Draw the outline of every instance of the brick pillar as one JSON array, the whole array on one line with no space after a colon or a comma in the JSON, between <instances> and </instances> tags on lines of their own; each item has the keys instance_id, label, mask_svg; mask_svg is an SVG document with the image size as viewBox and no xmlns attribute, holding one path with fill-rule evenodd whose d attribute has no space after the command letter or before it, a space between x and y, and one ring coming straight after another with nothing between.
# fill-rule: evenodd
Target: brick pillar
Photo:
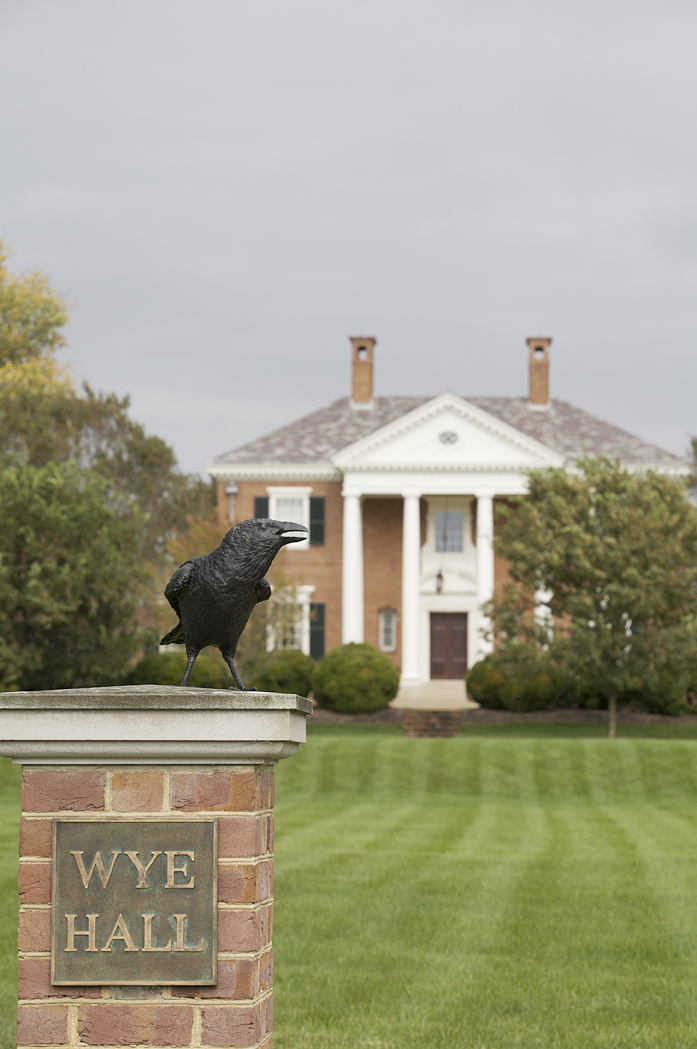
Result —
<instances>
[{"instance_id":1,"label":"brick pillar","mask_svg":"<svg viewBox=\"0 0 697 1049\"><path fill-rule=\"evenodd\" d=\"M108 766L44 767L25 765L23 774L19 878L19 996L17 1046L85 1046L232 1047L271 1047L273 962L271 941L273 910L273 767L269 764L206 767ZM98 814L135 819L144 815L185 822L206 814L218 816L219 844L218 895L218 984L213 987L59 987L50 984L51 867L52 819L59 816L88 817Z\"/></svg>"},{"instance_id":2,"label":"brick pillar","mask_svg":"<svg viewBox=\"0 0 697 1049\"><path fill-rule=\"evenodd\" d=\"M143 685L0 694L0 753L24 765L20 843L19 988L18 1047L134 1046L259 1049L271 1047L273 764L292 756L306 739L305 718L313 712L310 700L286 694ZM63 986L51 983L50 952L52 819L62 817L62 830L69 821L142 822L203 825L218 821L218 973L216 986ZM179 945L179 925L174 953L199 949ZM143 925L142 952L168 949L146 945ZM196 967L185 965L183 972L195 980ZM212 898L207 897L213 935ZM176 971L154 967L151 972ZM95 974L110 970L94 967Z\"/></svg>"}]
</instances>

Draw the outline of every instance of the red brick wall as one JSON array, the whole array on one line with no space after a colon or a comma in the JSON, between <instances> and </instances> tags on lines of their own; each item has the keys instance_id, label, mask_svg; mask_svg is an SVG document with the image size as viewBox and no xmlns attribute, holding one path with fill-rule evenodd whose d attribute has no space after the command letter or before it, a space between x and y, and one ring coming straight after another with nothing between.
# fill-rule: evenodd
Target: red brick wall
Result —
<instances>
[{"instance_id":1,"label":"red brick wall","mask_svg":"<svg viewBox=\"0 0 697 1049\"><path fill-rule=\"evenodd\" d=\"M510 562L495 551L494 562L494 594L496 601L501 600L506 586L510 581ZM505 525L508 517L515 512L515 504L509 503L505 500L496 500L495 504L494 527L494 534L497 535ZM497 507L506 507L505 513L495 511Z\"/></svg>"},{"instance_id":2,"label":"red brick wall","mask_svg":"<svg viewBox=\"0 0 697 1049\"><path fill-rule=\"evenodd\" d=\"M271 943L273 907L273 768L266 766L244 766L198 772L154 769L25 769L23 777L19 878L18 1046L81 1046L149 1045L165 1047L214 1046L271 1048L273 963ZM51 819L68 813L73 817L101 813L136 818L145 814L180 820L206 814L219 816L218 947L218 984L214 987L53 987L50 978Z\"/></svg>"},{"instance_id":3,"label":"red brick wall","mask_svg":"<svg viewBox=\"0 0 697 1049\"><path fill-rule=\"evenodd\" d=\"M275 575L298 585L308 584L316 586L311 601L325 604L325 647L327 651L341 643L343 503L342 482L295 482L243 481L238 484L239 490L235 505L236 523L254 516L254 497L267 495L267 486L275 484L306 487L311 483L312 495L325 497L325 545L298 551L289 546L279 554L269 574L272 583ZM397 667L401 664L401 578L403 500L399 498L367 498L363 499L364 593L365 641L378 646L378 613L381 608L394 608L398 614L398 649L390 656ZM218 507L224 527L228 526L228 498L224 490L228 482L220 482L218 489ZM421 545L426 541L427 517L427 502L421 499Z\"/></svg>"},{"instance_id":4,"label":"red brick wall","mask_svg":"<svg viewBox=\"0 0 697 1049\"><path fill-rule=\"evenodd\" d=\"M239 492L236 498L235 511L236 523L254 517L254 496L267 496L267 486L275 484L291 487L312 485L312 495L325 497L325 545L302 550L294 550L292 546L286 548L278 555L269 574L272 583L276 574L297 585L314 585L316 589L311 598L312 603L325 603L325 646L327 650L341 643L341 562L343 527L343 499L341 494L342 482L315 482L255 481L251 482L238 482ZM222 496L224 503L221 511L227 514L228 498L224 493L223 485Z\"/></svg>"},{"instance_id":5,"label":"red brick wall","mask_svg":"<svg viewBox=\"0 0 697 1049\"><path fill-rule=\"evenodd\" d=\"M396 610L398 615L398 645L396 653L388 653L397 667L401 667L401 582L403 503L402 499L378 498L365 498L363 502L364 598L364 639L378 648L378 613L381 608L391 608Z\"/></svg>"}]
</instances>

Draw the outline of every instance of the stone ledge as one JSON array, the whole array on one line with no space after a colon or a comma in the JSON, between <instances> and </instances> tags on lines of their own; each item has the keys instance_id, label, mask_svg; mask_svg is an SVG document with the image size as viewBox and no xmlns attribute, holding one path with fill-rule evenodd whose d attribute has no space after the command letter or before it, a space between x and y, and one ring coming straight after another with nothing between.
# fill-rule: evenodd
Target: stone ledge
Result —
<instances>
[{"instance_id":1,"label":"stone ledge","mask_svg":"<svg viewBox=\"0 0 697 1049\"><path fill-rule=\"evenodd\" d=\"M297 695L144 685L107 688L0 693L0 754L29 765L225 765L268 764L292 755L306 738L305 718L313 711L311 701Z\"/></svg>"},{"instance_id":2,"label":"stone ledge","mask_svg":"<svg viewBox=\"0 0 697 1049\"><path fill-rule=\"evenodd\" d=\"M151 685L116 686L35 691L0 692L0 709L83 710L185 710L189 711L230 710L261 711L266 710L288 710L311 714L314 707L309 699L293 694L171 686Z\"/></svg>"},{"instance_id":3,"label":"stone ledge","mask_svg":"<svg viewBox=\"0 0 697 1049\"><path fill-rule=\"evenodd\" d=\"M300 741L195 741L188 743L181 741L65 741L61 740L31 741L0 739L0 755L11 757L14 763L37 765L78 765L82 767L107 764L122 765L181 765L223 763L236 764L259 764L274 763L283 758L290 757L297 751ZM167 812L167 817L179 814Z\"/></svg>"}]
</instances>

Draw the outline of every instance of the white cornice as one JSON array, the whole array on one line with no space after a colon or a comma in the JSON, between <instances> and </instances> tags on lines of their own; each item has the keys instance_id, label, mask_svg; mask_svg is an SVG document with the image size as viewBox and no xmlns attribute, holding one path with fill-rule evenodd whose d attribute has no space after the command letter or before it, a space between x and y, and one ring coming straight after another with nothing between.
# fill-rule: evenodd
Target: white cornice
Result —
<instances>
[{"instance_id":1,"label":"white cornice","mask_svg":"<svg viewBox=\"0 0 697 1049\"><path fill-rule=\"evenodd\" d=\"M207 465L207 472L214 478L220 480L234 479L238 481L243 480L260 480L264 481L277 480L341 481L343 474L329 462L309 463L275 463L271 462L249 463L222 463L214 462Z\"/></svg>"},{"instance_id":2,"label":"white cornice","mask_svg":"<svg viewBox=\"0 0 697 1049\"><path fill-rule=\"evenodd\" d=\"M533 469L541 468L539 463L493 463L489 462L479 463L456 463L452 464L439 462L429 463L398 462L390 463L370 463L356 462L345 466L343 476L349 477L354 473L458 473L462 474L475 473L509 473L524 474Z\"/></svg>"}]
</instances>

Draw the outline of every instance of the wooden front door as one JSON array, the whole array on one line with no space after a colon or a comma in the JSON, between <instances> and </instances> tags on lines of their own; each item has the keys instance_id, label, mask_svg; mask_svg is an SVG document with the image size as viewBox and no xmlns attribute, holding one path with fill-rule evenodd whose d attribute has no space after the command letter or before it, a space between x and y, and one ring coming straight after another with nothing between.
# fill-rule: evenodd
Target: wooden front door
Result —
<instances>
[{"instance_id":1,"label":"wooden front door","mask_svg":"<svg viewBox=\"0 0 697 1049\"><path fill-rule=\"evenodd\" d=\"M431 650L431 679L462 679L467 669L467 613L431 613L430 618Z\"/></svg>"}]
</instances>

